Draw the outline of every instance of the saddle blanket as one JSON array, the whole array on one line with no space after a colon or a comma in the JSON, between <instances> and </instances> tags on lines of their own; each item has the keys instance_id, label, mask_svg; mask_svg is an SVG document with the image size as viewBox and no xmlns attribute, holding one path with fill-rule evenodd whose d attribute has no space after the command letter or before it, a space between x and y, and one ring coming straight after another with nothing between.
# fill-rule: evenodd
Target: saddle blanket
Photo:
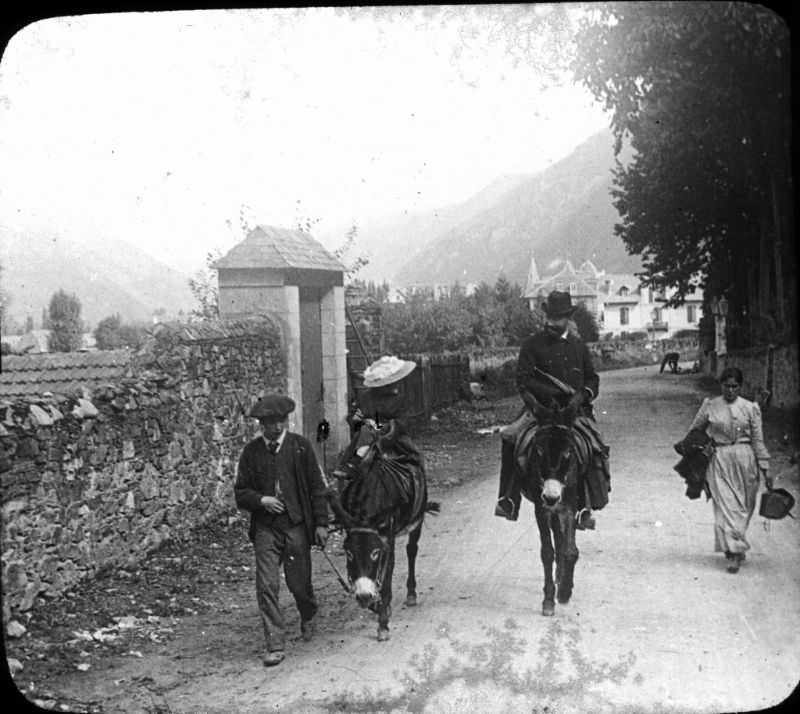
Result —
<instances>
[{"instance_id":1,"label":"saddle blanket","mask_svg":"<svg viewBox=\"0 0 800 714\"><path fill-rule=\"evenodd\" d=\"M401 454L385 451L370 462L368 468L344 487L341 497L342 506L359 521L381 529L386 526L389 519L394 518L400 521L415 520L423 511L426 494L425 471L419 464L411 462ZM408 524L400 522L396 524L402 528Z\"/></svg>"},{"instance_id":2,"label":"saddle blanket","mask_svg":"<svg viewBox=\"0 0 800 714\"><path fill-rule=\"evenodd\" d=\"M603 442L596 424L593 420L583 416L578 416L573 423L573 430L580 476L590 507L596 510L602 509L608 502L608 494L610 490L610 475L608 467L608 448ZM526 410L502 431L502 438L514 443L514 457L520 469L524 469L533 438L539 425L530 411Z\"/></svg>"}]
</instances>

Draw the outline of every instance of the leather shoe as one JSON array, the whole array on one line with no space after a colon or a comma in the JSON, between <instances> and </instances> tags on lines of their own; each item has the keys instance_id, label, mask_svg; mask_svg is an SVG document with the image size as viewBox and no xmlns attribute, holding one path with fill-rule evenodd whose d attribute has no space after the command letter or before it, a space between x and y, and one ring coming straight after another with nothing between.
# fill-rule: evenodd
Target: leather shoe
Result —
<instances>
[{"instance_id":1,"label":"leather shoe","mask_svg":"<svg viewBox=\"0 0 800 714\"><path fill-rule=\"evenodd\" d=\"M301 621L301 633L303 641L309 641L312 639L316 629L315 619L308 619L310 620Z\"/></svg>"},{"instance_id":2,"label":"leather shoe","mask_svg":"<svg viewBox=\"0 0 800 714\"><path fill-rule=\"evenodd\" d=\"M730 561L727 567L727 571L730 573L736 573L740 568L741 564L744 559L744 553L732 553L731 556Z\"/></svg>"},{"instance_id":3,"label":"leather shoe","mask_svg":"<svg viewBox=\"0 0 800 714\"><path fill-rule=\"evenodd\" d=\"M514 503L510 498L505 497L498 500L496 505L494 515L500 517L504 518L510 521L516 521L518 517L518 513L515 512Z\"/></svg>"},{"instance_id":4,"label":"leather shoe","mask_svg":"<svg viewBox=\"0 0 800 714\"><path fill-rule=\"evenodd\" d=\"M284 660L285 654L283 650L267 651L264 656L263 661L264 666L274 666L280 664Z\"/></svg>"}]
</instances>

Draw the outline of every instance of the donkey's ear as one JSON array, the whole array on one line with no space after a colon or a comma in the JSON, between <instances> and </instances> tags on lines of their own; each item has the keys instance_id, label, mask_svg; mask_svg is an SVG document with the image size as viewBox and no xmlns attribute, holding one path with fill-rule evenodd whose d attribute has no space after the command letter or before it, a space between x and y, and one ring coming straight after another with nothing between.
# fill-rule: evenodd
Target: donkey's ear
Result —
<instances>
[{"instance_id":1,"label":"donkey's ear","mask_svg":"<svg viewBox=\"0 0 800 714\"><path fill-rule=\"evenodd\" d=\"M327 495L329 504L337 519L345 530L348 530L355 527L356 523L352 516L347 512L341 504L338 494L333 489L329 489Z\"/></svg>"},{"instance_id":2,"label":"donkey's ear","mask_svg":"<svg viewBox=\"0 0 800 714\"><path fill-rule=\"evenodd\" d=\"M530 390L524 390L521 395L524 402L527 407L540 422L550 416L550 412L533 394Z\"/></svg>"},{"instance_id":3,"label":"donkey's ear","mask_svg":"<svg viewBox=\"0 0 800 714\"><path fill-rule=\"evenodd\" d=\"M578 412L578 405L570 404L558 412L557 417L558 423L568 427L573 425Z\"/></svg>"}]
</instances>

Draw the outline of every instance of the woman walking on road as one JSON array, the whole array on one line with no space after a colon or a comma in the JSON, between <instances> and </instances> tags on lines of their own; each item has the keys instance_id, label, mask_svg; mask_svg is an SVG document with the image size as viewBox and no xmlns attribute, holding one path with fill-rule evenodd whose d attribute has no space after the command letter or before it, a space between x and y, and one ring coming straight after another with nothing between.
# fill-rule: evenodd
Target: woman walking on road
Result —
<instances>
[{"instance_id":1,"label":"woman walking on road","mask_svg":"<svg viewBox=\"0 0 800 714\"><path fill-rule=\"evenodd\" d=\"M763 441L762 420L759 405L740 396L743 377L741 370L731 367L725 369L720 376L721 396L704 400L692 423L691 429L705 430L712 441L714 449L707 473L707 480L713 502L715 525L715 552L725 552L728 572L737 573L746 553L750 546L744 536L755 507L759 483L759 473L763 474L768 489L772 488L772 479L769 475L769 454Z\"/></svg>"}]
</instances>

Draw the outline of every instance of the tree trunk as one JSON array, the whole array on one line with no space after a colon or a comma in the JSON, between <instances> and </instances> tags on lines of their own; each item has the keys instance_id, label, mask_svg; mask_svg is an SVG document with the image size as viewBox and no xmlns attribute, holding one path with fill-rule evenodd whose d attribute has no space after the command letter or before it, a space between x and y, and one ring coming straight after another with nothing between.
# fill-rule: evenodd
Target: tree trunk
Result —
<instances>
[{"instance_id":1,"label":"tree trunk","mask_svg":"<svg viewBox=\"0 0 800 714\"><path fill-rule=\"evenodd\" d=\"M747 292L748 302L747 325L747 330L749 346L755 345L757 341L758 311L758 301L757 282L755 277L756 267L752 262L748 261L747 266Z\"/></svg>"},{"instance_id":2,"label":"tree trunk","mask_svg":"<svg viewBox=\"0 0 800 714\"><path fill-rule=\"evenodd\" d=\"M758 264L759 268L758 277L758 313L752 317L763 326L769 324L770 310L770 299L771 289L770 272L772 264L770 245L769 223L766 211L762 211L760 221L760 234Z\"/></svg>"},{"instance_id":3,"label":"tree trunk","mask_svg":"<svg viewBox=\"0 0 800 714\"><path fill-rule=\"evenodd\" d=\"M776 317L778 324L781 328L786 324L785 297L782 258L781 214L779 204L776 188L774 174L771 180L771 188L774 232L773 249L775 282Z\"/></svg>"}]
</instances>

